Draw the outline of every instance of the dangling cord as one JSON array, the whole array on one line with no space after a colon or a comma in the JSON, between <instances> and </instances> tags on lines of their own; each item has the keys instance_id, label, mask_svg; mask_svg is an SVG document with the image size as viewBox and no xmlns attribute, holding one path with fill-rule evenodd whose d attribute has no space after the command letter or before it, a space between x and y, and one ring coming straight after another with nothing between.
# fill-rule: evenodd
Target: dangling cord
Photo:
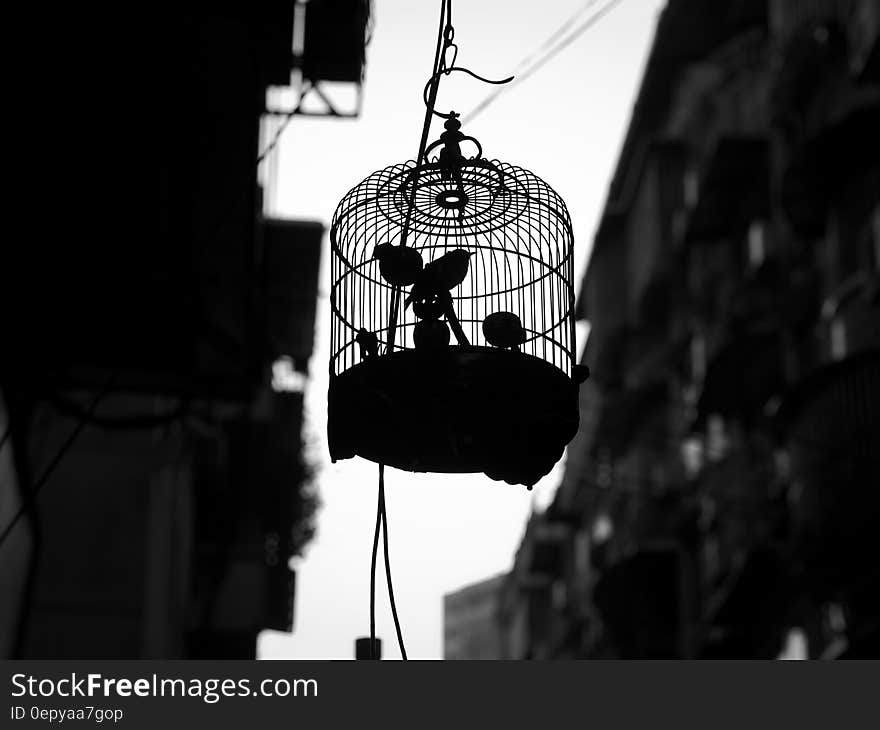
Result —
<instances>
[{"instance_id":1,"label":"dangling cord","mask_svg":"<svg viewBox=\"0 0 880 730\"><path fill-rule=\"evenodd\" d=\"M416 183L419 168L423 163L427 163L426 154L428 138L433 115L448 119L459 116L454 112L442 113L434 111L441 77L455 71L464 72L485 83L497 85L508 83L513 80L513 76L498 81L485 78L465 68L455 65L459 47L454 42L455 31L452 22L452 0L441 0L441 13L434 62L431 75L423 93L426 110L418 153L415 160L415 166L411 172L413 182L408 202L406 219L401 234L399 246L407 245L413 209L415 205ZM386 353L391 354L395 343L400 293L400 287L394 287L391 296L387 346ZM455 49L451 62L447 65L447 51L451 48Z\"/></svg>"},{"instance_id":2,"label":"dangling cord","mask_svg":"<svg viewBox=\"0 0 880 730\"><path fill-rule=\"evenodd\" d=\"M383 513L383 489L382 468L380 464L380 486L376 520L376 524L372 548L371 565L370 592L370 658L375 660L379 658L376 653L375 612L375 576L379 537Z\"/></svg>"},{"instance_id":3,"label":"dangling cord","mask_svg":"<svg viewBox=\"0 0 880 730\"><path fill-rule=\"evenodd\" d=\"M436 99L440 76L438 72L445 64L445 54L455 34L451 24L451 0L441 0L441 9L437 42L431 77L434 80L429 93L430 104L426 111L415 167L413 173L417 171L425 152L432 119L432 110ZM396 332L400 293L400 287L395 286L392 292L390 306L390 317L386 353L391 354L394 348ZM414 178L411 193L407 208L407 214L401 235L400 246L407 245L412 213L414 207L416 187Z\"/></svg>"},{"instance_id":4,"label":"dangling cord","mask_svg":"<svg viewBox=\"0 0 880 730\"><path fill-rule=\"evenodd\" d=\"M426 111L416 164L421 165L427 145L441 74L447 72L446 59L447 51L451 46L456 48L455 56L457 56L457 47L453 42L455 33L452 23L452 0L441 0L441 17L434 64L428 90L426 94Z\"/></svg>"},{"instance_id":5,"label":"dangling cord","mask_svg":"<svg viewBox=\"0 0 880 730\"><path fill-rule=\"evenodd\" d=\"M402 659L407 661L407 656L404 644L394 596L390 565L384 486L384 465L379 463L379 481L377 515L372 551L371 564L370 603L370 621L371 659L378 659L375 650L376 643L375 628L375 578L380 528L382 532L387 584L394 623Z\"/></svg>"},{"instance_id":6,"label":"dangling cord","mask_svg":"<svg viewBox=\"0 0 880 730\"><path fill-rule=\"evenodd\" d=\"M403 639L394 596L392 581L389 555L388 536L388 522L385 501L384 478L384 464L379 464L379 497L382 520L384 550L387 584L392 613L393 617L400 651L403 660L407 660L407 656Z\"/></svg>"}]
</instances>

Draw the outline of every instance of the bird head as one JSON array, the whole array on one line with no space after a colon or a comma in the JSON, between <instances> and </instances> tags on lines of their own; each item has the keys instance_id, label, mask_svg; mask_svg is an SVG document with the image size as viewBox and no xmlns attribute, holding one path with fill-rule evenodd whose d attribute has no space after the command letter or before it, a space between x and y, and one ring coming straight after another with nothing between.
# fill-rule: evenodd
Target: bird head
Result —
<instances>
[{"instance_id":1,"label":"bird head","mask_svg":"<svg viewBox=\"0 0 880 730\"><path fill-rule=\"evenodd\" d=\"M453 250L446 254L450 259L454 260L458 260L467 262L471 256L473 256L475 252L466 250L466 249L457 248Z\"/></svg>"},{"instance_id":2,"label":"bird head","mask_svg":"<svg viewBox=\"0 0 880 730\"><path fill-rule=\"evenodd\" d=\"M392 252L394 248L393 244L389 243L383 243L375 246L373 254L373 258L380 261L390 253Z\"/></svg>"}]
</instances>

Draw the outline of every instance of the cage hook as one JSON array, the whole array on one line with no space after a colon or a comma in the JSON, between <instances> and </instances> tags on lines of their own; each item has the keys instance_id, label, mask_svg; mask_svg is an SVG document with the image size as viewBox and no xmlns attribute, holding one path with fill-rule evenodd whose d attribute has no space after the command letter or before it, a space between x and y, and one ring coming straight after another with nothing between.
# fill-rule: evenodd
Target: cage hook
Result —
<instances>
[{"instance_id":1,"label":"cage hook","mask_svg":"<svg viewBox=\"0 0 880 730\"><path fill-rule=\"evenodd\" d=\"M461 166L465 163L465 158L461 151L461 142L469 141L475 144L477 148L476 159L482 158L483 152L482 147L477 139L461 132L461 123L458 118L458 114L454 110L444 124L445 131L441 134L439 139L430 145L425 151L423 160L427 161L429 153L438 147L442 146L438 159L442 179L457 179L460 175Z\"/></svg>"},{"instance_id":2,"label":"cage hook","mask_svg":"<svg viewBox=\"0 0 880 730\"><path fill-rule=\"evenodd\" d=\"M429 98L430 91L433 84L438 80L441 75L448 75L455 71L466 73L480 81L488 84L497 85L502 85L511 82L515 77L512 75L504 79L498 80L493 80L483 77L464 67L450 66L452 67L438 69L429 79L424 87L423 96L423 101L431 114L447 119L457 116L454 112L444 113L436 111Z\"/></svg>"}]
</instances>

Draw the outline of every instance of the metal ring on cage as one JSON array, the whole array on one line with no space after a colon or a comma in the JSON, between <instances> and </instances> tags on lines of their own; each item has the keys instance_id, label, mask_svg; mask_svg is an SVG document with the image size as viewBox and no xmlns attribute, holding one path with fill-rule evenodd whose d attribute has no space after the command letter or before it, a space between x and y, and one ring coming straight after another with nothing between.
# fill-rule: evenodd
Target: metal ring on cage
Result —
<instances>
[{"instance_id":1,"label":"metal ring on cage","mask_svg":"<svg viewBox=\"0 0 880 730\"><path fill-rule=\"evenodd\" d=\"M526 211L529 205L528 189L517 177L517 168L479 159L466 161L462 166L460 181L444 179L439 168L429 164L394 174L381 184L376 197L378 210L392 223L403 226L409 220L410 230L419 233L430 233L441 229L466 235L485 233L510 225ZM414 202L410 213L410 200Z\"/></svg>"}]
</instances>

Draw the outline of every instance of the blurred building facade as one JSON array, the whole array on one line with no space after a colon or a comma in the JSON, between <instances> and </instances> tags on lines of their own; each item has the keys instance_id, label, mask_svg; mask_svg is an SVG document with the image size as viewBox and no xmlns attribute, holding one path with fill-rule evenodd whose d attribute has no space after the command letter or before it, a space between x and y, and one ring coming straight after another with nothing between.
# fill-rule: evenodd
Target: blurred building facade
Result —
<instances>
[{"instance_id":1,"label":"blurred building facade","mask_svg":"<svg viewBox=\"0 0 880 730\"><path fill-rule=\"evenodd\" d=\"M317 501L303 447L303 394L312 350L324 225L319 222L278 220L263 202L263 183L271 182L272 154L257 164L283 122L296 115L356 116L370 15L368 0L316 0L310 3L255 3L233 8L167 9L113 17L80 9L58 22L59 57L71 50L58 108L77 109L65 123L69 146L58 147L53 206L65 229L45 234L19 273L33 287L22 318L7 335L2 367L3 420L10 430L3 446L2 531L20 509L23 516L0 542L5 593L1 627L3 655L25 658L253 658L261 630L292 631L295 576L287 563L310 540ZM329 86L345 86L355 103L344 109L334 101Z\"/></svg>"},{"instance_id":2,"label":"blurred building facade","mask_svg":"<svg viewBox=\"0 0 880 730\"><path fill-rule=\"evenodd\" d=\"M670 0L661 17L582 287L577 314L592 326L582 359L593 375L581 388L581 428L569 447L565 473L551 507L532 518L501 594L502 643L509 658L775 658L793 629L806 636L809 657L880 657L880 575L877 571L880 455L880 129L879 5L871 0L740 0L723 4Z\"/></svg>"},{"instance_id":3,"label":"blurred building facade","mask_svg":"<svg viewBox=\"0 0 880 730\"><path fill-rule=\"evenodd\" d=\"M503 575L472 584L444 596L444 660L488 660L501 658L501 649L498 622L498 608L500 589L504 579Z\"/></svg>"}]
</instances>

